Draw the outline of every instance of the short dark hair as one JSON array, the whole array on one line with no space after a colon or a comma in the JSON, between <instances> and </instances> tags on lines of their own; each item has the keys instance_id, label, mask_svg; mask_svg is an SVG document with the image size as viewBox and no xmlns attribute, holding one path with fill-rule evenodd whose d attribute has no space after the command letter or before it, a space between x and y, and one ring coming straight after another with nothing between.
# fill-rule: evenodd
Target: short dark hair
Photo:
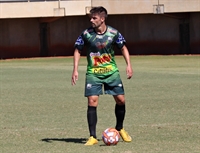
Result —
<instances>
[{"instance_id":1,"label":"short dark hair","mask_svg":"<svg viewBox=\"0 0 200 153\"><path fill-rule=\"evenodd\" d=\"M100 6L98 7L93 7L90 11L90 15L96 14L100 14L99 15L104 17L106 19L108 15L107 16L107 11L104 7Z\"/></svg>"}]
</instances>

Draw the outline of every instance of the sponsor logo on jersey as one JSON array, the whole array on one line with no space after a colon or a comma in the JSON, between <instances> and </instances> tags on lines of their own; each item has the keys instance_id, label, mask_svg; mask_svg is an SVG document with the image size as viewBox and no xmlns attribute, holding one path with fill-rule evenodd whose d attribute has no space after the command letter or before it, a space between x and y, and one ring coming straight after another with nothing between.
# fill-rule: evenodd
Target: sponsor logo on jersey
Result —
<instances>
[{"instance_id":1,"label":"sponsor logo on jersey","mask_svg":"<svg viewBox=\"0 0 200 153\"><path fill-rule=\"evenodd\" d=\"M90 57L99 56L100 56L100 52L95 53L91 52L90 55Z\"/></svg>"},{"instance_id":2,"label":"sponsor logo on jersey","mask_svg":"<svg viewBox=\"0 0 200 153\"><path fill-rule=\"evenodd\" d=\"M93 31L93 29L89 29L85 30L83 34L84 34L84 35L89 33Z\"/></svg>"},{"instance_id":3,"label":"sponsor logo on jersey","mask_svg":"<svg viewBox=\"0 0 200 153\"><path fill-rule=\"evenodd\" d=\"M118 84L119 87L122 87L122 84Z\"/></svg>"},{"instance_id":4,"label":"sponsor logo on jersey","mask_svg":"<svg viewBox=\"0 0 200 153\"><path fill-rule=\"evenodd\" d=\"M91 51L90 56L93 63L93 66L98 66L102 65L106 63L110 63L111 59L111 55L106 53L105 53L100 56L100 53L99 52L95 53L92 53Z\"/></svg>"},{"instance_id":5,"label":"sponsor logo on jersey","mask_svg":"<svg viewBox=\"0 0 200 153\"><path fill-rule=\"evenodd\" d=\"M101 68L93 68L92 71L94 74L104 74L109 72L112 71L112 65L108 65L108 66Z\"/></svg>"},{"instance_id":6,"label":"sponsor logo on jersey","mask_svg":"<svg viewBox=\"0 0 200 153\"><path fill-rule=\"evenodd\" d=\"M110 28L108 28L108 32L115 34L117 34L117 30Z\"/></svg>"},{"instance_id":7,"label":"sponsor logo on jersey","mask_svg":"<svg viewBox=\"0 0 200 153\"><path fill-rule=\"evenodd\" d=\"M79 36L76 41L75 44L76 45L84 45L84 42L81 36Z\"/></svg>"},{"instance_id":8,"label":"sponsor logo on jersey","mask_svg":"<svg viewBox=\"0 0 200 153\"><path fill-rule=\"evenodd\" d=\"M103 39L103 35L97 35L96 38L101 39Z\"/></svg>"},{"instance_id":9,"label":"sponsor logo on jersey","mask_svg":"<svg viewBox=\"0 0 200 153\"><path fill-rule=\"evenodd\" d=\"M123 44L121 43L125 42L125 40L123 36L119 33L118 39L116 41L117 44Z\"/></svg>"},{"instance_id":10,"label":"sponsor logo on jersey","mask_svg":"<svg viewBox=\"0 0 200 153\"><path fill-rule=\"evenodd\" d=\"M87 89L91 89L92 88L92 84L87 84Z\"/></svg>"}]
</instances>

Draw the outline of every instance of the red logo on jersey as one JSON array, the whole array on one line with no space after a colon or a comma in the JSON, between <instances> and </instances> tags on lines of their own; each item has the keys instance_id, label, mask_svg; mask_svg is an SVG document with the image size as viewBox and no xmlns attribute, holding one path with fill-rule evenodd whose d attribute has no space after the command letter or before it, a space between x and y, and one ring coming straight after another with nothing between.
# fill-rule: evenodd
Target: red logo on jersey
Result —
<instances>
[{"instance_id":1,"label":"red logo on jersey","mask_svg":"<svg viewBox=\"0 0 200 153\"><path fill-rule=\"evenodd\" d=\"M105 63L109 63L111 60L111 55L109 54L103 54L100 56L94 56L93 59L94 66L98 66L104 64Z\"/></svg>"}]
</instances>

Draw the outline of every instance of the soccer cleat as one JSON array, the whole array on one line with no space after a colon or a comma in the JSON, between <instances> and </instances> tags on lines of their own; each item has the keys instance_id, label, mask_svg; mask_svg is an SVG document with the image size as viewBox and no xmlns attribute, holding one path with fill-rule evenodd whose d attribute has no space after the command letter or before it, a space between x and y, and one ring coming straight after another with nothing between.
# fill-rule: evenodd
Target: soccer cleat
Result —
<instances>
[{"instance_id":1,"label":"soccer cleat","mask_svg":"<svg viewBox=\"0 0 200 153\"><path fill-rule=\"evenodd\" d=\"M98 140L92 136L91 136L85 144L85 145L90 146L88 145L93 145L98 143Z\"/></svg>"},{"instance_id":2,"label":"soccer cleat","mask_svg":"<svg viewBox=\"0 0 200 153\"><path fill-rule=\"evenodd\" d=\"M120 135L125 142L131 142L132 140L131 136L130 136L123 128L119 131Z\"/></svg>"}]
</instances>

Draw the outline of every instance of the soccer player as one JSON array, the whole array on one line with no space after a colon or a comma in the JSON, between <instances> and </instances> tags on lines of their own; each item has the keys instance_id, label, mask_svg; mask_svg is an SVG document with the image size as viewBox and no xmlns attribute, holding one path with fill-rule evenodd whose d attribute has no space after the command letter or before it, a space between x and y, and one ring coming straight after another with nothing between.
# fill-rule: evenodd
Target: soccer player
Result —
<instances>
[{"instance_id":1,"label":"soccer player","mask_svg":"<svg viewBox=\"0 0 200 153\"><path fill-rule=\"evenodd\" d=\"M132 139L127 132L123 129L123 123L125 116L125 101L124 90L123 86L115 60L114 53L114 46L120 49L125 60L127 65L126 70L127 78L129 79L133 76L133 72L130 60L130 56L127 48L125 45L125 40L118 30L115 29L110 26L106 25L105 21L107 17L107 10L103 7L93 7L90 11L90 17L91 27L83 31L76 41L75 44L74 59L74 63L72 75L72 85L75 85L78 78L78 66L81 52L86 45L87 49L87 62L88 62L86 75L85 88L85 97L87 97L88 101L87 118L90 136L88 140L84 145L93 145L98 143L96 135L97 113L96 109L98 104L99 95L103 94L102 88L104 87L105 94L109 94L113 96L116 103L115 108L116 124L116 128L119 132L122 138L126 142L130 142Z\"/></svg>"}]
</instances>

